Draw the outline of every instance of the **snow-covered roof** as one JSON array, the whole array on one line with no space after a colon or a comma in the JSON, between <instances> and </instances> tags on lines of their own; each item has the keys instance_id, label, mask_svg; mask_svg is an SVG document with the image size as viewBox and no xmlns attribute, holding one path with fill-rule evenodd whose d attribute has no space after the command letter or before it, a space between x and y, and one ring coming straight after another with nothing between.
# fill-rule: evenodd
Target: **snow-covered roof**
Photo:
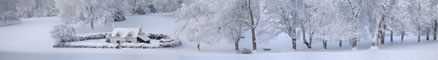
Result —
<instances>
[{"instance_id":1,"label":"snow-covered roof","mask_svg":"<svg viewBox=\"0 0 438 60\"><path fill-rule=\"evenodd\" d=\"M144 35L140 35L142 36L137 36L140 38L146 41L148 40L152 40L150 38Z\"/></svg>"},{"instance_id":2,"label":"snow-covered roof","mask_svg":"<svg viewBox=\"0 0 438 60\"><path fill-rule=\"evenodd\" d=\"M140 28L114 28L112 32L112 35L110 36L114 36L113 37L117 35L118 34L120 34L120 37L125 37L129 35L127 34L131 34L133 38L134 37L138 37L140 30Z\"/></svg>"}]
</instances>

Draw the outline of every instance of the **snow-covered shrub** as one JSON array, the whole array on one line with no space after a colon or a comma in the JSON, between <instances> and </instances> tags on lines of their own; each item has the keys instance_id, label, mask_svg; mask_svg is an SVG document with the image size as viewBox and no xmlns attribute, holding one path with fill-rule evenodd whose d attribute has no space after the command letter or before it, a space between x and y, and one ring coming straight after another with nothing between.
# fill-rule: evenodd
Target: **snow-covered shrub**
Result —
<instances>
[{"instance_id":1,"label":"snow-covered shrub","mask_svg":"<svg viewBox=\"0 0 438 60\"><path fill-rule=\"evenodd\" d=\"M104 39L106 38L106 34L95 34L95 35L81 36L79 38L80 41L91 40Z\"/></svg>"},{"instance_id":2,"label":"snow-covered shrub","mask_svg":"<svg viewBox=\"0 0 438 60\"><path fill-rule=\"evenodd\" d=\"M170 38L166 35L162 34L150 34L147 36L151 39L161 40L162 39L166 39Z\"/></svg>"},{"instance_id":3,"label":"snow-covered shrub","mask_svg":"<svg viewBox=\"0 0 438 60\"><path fill-rule=\"evenodd\" d=\"M132 14L145 15L146 13L143 8L134 8L134 13Z\"/></svg>"},{"instance_id":4,"label":"snow-covered shrub","mask_svg":"<svg viewBox=\"0 0 438 60\"><path fill-rule=\"evenodd\" d=\"M252 54L252 50L248 49L249 48L245 48L240 52L243 54Z\"/></svg>"},{"instance_id":5,"label":"snow-covered shrub","mask_svg":"<svg viewBox=\"0 0 438 60\"><path fill-rule=\"evenodd\" d=\"M126 19L122 11L120 11L116 12L113 16L113 18L115 22L122 21L126 20Z\"/></svg>"},{"instance_id":6,"label":"snow-covered shrub","mask_svg":"<svg viewBox=\"0 0 438 60\"><path fill-rule=\"evenodd\" d=\"M71 41L78 40L78 37L76 35L77 33L75 29L71 26L64 24L62 25L58 25L53 27L55 28L50 32L52 37L56 39L54 40L57 42L66 42Z\"/></svg>"}]
</instances>

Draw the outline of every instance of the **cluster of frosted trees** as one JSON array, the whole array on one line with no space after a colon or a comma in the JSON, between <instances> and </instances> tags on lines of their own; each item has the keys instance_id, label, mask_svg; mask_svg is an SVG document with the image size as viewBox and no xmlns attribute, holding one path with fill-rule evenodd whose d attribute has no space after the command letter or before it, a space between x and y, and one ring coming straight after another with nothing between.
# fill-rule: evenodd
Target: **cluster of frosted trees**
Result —
<instances>
[{"instance_id":1,"label":"cluster of frosted trees","mask_svg":"<svg viewBox=\"0 0 438 60\"><path fill-rule=\"evenodd\" d=\"M0 0L0 21L1 19L0 26L15 24L20 22L20 19L18 18L22 18L39 17L56 16L56 14L59 12L57 11L59 10L55 9L54 0Z\"/></svg>"},{"instance_id":2,"label":"cluster of frosted trees","mask_svg":"<svg viewBox=\"0 0 438 60\"><path fill-rule=\"evenodd\" d=\"M0 0L0 26L4 26L18 23L20 22L20 18L19 20L18 17L17 18L15 11L16 13L16 4L12 3L9 2L17 2L14 0Z\"/></svg>"},{"instance_id":3,"label":"cluster of frosted trees","mask_svg":"<svg viewBox=\"0 0 438 60\"><path fill-rule=\"evenodd\" d=\"M84 23L93 25L93 23L102 23L111 22L115 20L123 20L125 15L143 15L149 13L159 13L172 12L177 10L184 1L182 0L0 0L0 8L1 8L0 12L1 20L0 24L5 25L14 24L20 21L18 18L46 17L54 16L58 16L62 18L66 23Z\"/></svg>"},{"instance_id":4,"label":"cluster of frosted trees","mask_svg":"<svg viewBox=\"0 0 438 60\"><path fill-rule=\"evenodd\" d=\"M18 17L23 18L40 17L56 16L59 11L56 8L55 10L55 5L54 1L56 0L15 0L18 1L14 4L18 5L16 7L17 11L16 13Z\"/></svg>"},{"instance_id":5,"label":"cluster of frosted trees","mask_svg":"<svg viewBox=\"0 0 438 60\"><path fill-rule=\"evenodd\" d=\"M108 23L116 21L120 21L125 19L124 16L127 15L142 15L148 13L156 13L169 12L177 10L182 2L181 0L55 0L56 5L55 3L56 8L60 11L58 15L61 18L66 22L69 23L79 23L90 24L91 28L93 28L95 24L106 23Z\"/></svg>"},{"instance_id":6,"label":"cluster of frosted trees","mask_svg":"<svg viewBox=\"0 0 438 60\"><path fill-rule=\"evenodd\" d=\"M362 39L369 40L373 40L373 47L377 46L377 41L382 41L380 42L383 46L385 36L391 36L391 41L393 41L393 35L400 35L403 41L405 33L415 33L419 36L417 37L424 36L429 40L429 36L433 31L434 40L436 40L437 22L436 24L437 14L437 0L222 0L218 1L214 0L191 0L186 3L183 3L181 8L178 12L180 17L185 23L176 34L183 39L197 42L198 51L201 43L213 43L222 40L228 40L236 44L236 50L240 50L238 44L243 32L250 31L252 35L251 39L253 46L253 50L257 49L256 43L270 40L281 33L286 33L291 38L293 51L296 49L297 38L303 38L303 42L308 48L312 48L312 40L323 41L325 49L328 42L338 41L342 44L342 41L351 41L353 48L356 47L356 41Z\"/></svg>"}]
</instances>

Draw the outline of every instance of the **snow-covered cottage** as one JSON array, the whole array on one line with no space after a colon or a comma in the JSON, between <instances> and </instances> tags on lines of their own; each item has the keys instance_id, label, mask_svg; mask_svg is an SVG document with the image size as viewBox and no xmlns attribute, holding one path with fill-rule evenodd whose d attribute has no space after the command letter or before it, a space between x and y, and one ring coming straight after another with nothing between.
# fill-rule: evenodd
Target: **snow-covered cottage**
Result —
<instances>
[{"instance_id":1,"label":"snow-covered cottage","mask_svg":"<svg viewBox=\"0 0 438 60\"><path fill-rule=\"evenodd\" d=\"M136 28L113 28L112 35L111 33L110 41L108 42L113 43L137 43L141 41L143 41L142 37L138 35L141 35L142 31L141 24L140 27Z\"/></svg>"}]
</instances>

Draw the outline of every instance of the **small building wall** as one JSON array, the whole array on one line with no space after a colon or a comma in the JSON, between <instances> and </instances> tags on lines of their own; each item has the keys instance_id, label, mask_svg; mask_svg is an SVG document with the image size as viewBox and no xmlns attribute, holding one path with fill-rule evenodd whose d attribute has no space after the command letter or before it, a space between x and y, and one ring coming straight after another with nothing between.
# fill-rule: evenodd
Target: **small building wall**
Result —
<instances>
[{"instance_id":1,"label":"small building wall","mask_svg":"<svg viewBox=\"0 0 438 60\"><path fill-rule=\"evenodd\" d=\"M126 38L126 41L130 41L132 43L137 43L137 39L136 38L132 38L130 37L131 38Z\"/></svg>"},{"instance_id":2,"label":"small building wall","mask_svg":"<svg viewBox=\"0 0 438 60\"><path fill-rule=\"evenodd\" d=\"M117 43L117 41L120 41L120 43L126 43L124 42L131 43L137 43L137 41L138 43L137 38L128 38L116 37L112 37L110 41L110 43Z\"/></svg>"},{"instance_id":3,"label":"small building wall","mask_svg":"<svg viewBox=\"0 0 438 60\"><path fill-rule=\"evenodd\" d=\"M120 41L120 43L124 43L125 41L125 39L120 37L112 37L110 41L112 43L117 43L117 41Z\"/></svg>"}]
</instances>

